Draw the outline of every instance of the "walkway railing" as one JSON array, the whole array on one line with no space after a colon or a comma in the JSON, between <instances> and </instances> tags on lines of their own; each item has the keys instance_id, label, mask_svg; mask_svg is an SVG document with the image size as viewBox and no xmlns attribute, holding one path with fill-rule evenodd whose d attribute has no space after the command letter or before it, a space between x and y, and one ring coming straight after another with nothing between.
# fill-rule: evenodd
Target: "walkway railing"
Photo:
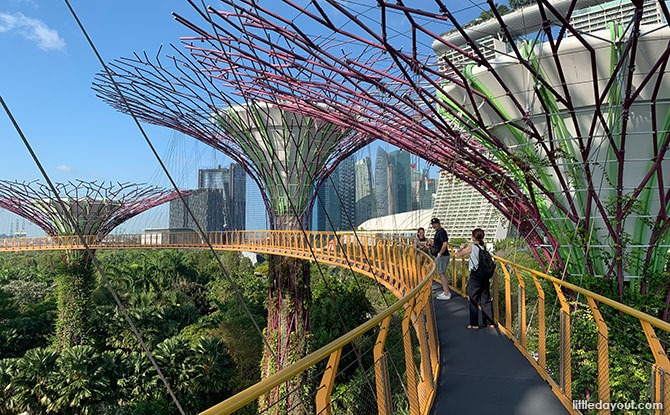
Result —
<instances>
[{"instance_id":1,"label":"walkway railing","mask_svg":"<svg viewBox=\"0 0 670 415\"><path fill-rule=\"evenodd\" d=\"M431 296L434 263L427 255L417 252L399 239L352 234L334 237L332 233L276 231L250 231L246 232L216 232L206 235L215 250L246 251L294 257L349 269L375 280L393 293L398 300L369 321L300 360L293 365L207 410L202 414L230 414L256 401L258 397L297 376L308 377L307 383L315 385L311 398L316 414L343 413L349 402L342 402L340 394L334 389L336 383L351 380L353 368L357 368L367 386L357 399L361 413L392 414L403 408L411 415L428 414L435 394L439 367L439 349ZM0 251L13 251L67 249L83 249L86 243L90 249L156 249L160 248L203 249L208 245L201 236L191 232L175 233L132 235L110 235L101 240L88 236L84 237L85 244L77 237L0 239ZM320 377L314 381L315 373Z\"/></svg>"},{"instance_id":2,"label":"walkway railing","mask_svg":"<svg viewBox=\"0 0 670 415\"><path fill-rule=\"evenodd\" d=\"M359 363L359 367L372 381L362 413L386 414L404 412L415 414L428 414L434 397L439 363L437 337L431 298L431 280L434 275L433 261L423 254L418 254L402 240L368 235L344 235L333 239L333 234L313 232L253 231L243 232L211 233L208 237L214 249L255 252L290 256L351 269L377 281L390 290L399 300L371 320L302 359L290 367L209 409L203 414L230 414L256 400L261 395L292 377L315 371L320 376L312 398L318 414L338 413L345 405L333 388L338 381L350 379L351 367L340 367L341 358L355 352L357 361L371 360L369 367ZM541 272L495 257L499 266L492 285L495 318L502 332L510 338L552 388L569 412L577 414L589 408L588 403L636 404L647 413L661 414L670 407L670 363L665 351L669 340L670 324L627 306ZM139 235L111 235L98 242L94 237L84 237L91 249L158 248L203 249L206 245L201 237L193 233L160 233ZM77 237L0 239L0 251L14 251L60 249L82 249L83 245ZM457 259L452 262L451 284L454 290L466 293L467 261ZM400 334L400 351L386 341L393 330ZM638 388L635 397L624 395L622 391ZM573 336L575 326L579 326L580 337ZM599 409L598 414L612 413L609 409ZM373 338L369 347L361 339ZM610 373L613 368L625 373ZM616 344L610 340L618 336ZM406 405L406 412L398 409Z\"/></svg>"},{"instance_id":3,"label":"walkway railing","mask_svg":"<svg viewBox=\"0 0 670 415\"><path fill-rule=\"evenodd\" d=\"M548 383L565 406L574 413L591 413L600 407L597 414L610 414L613 404L632 413L670 413L670 365L666 352L670 339L670 324L664 321L575 285L495 256L499 265L492 284L495 318L502 332L513 341L516 346ZM451 284L460 292L465 293L467 277L467 260L459 258L452 263L453 270ZM610 369L618 369L617 379L611 379ZM575 325L579 326L580 337L573 336ZM610 341L614 334L618 337L616 342Z\"/></svg>"}]
</instances>

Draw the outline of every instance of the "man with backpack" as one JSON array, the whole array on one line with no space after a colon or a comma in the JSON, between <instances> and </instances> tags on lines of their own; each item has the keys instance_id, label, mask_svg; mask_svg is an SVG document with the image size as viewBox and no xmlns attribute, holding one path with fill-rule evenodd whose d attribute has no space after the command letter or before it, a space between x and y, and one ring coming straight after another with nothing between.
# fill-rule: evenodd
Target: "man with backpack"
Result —
<instances>
[{"instance_id":1,"label":"man with backpack","mask_svg":"<svg viewBox=\"0 0 670 415\"><path fill-rule=\"evenodd\" d=\"M492 301L490 293L490 279L492 279L495 269L495 264L490 254L483 244L484 232L481 228L477 228L472 231L472 244L462 248L456 252L455 256L464 256L470 254L468 266L470 273L467 285L467 292L469 299L469 325L465 328L470 329L476 329L480 328L479 321L479 309L481 306L483 327L495 328L496 326L493 320L493 312Z\"/></svg>"}]
</instances>

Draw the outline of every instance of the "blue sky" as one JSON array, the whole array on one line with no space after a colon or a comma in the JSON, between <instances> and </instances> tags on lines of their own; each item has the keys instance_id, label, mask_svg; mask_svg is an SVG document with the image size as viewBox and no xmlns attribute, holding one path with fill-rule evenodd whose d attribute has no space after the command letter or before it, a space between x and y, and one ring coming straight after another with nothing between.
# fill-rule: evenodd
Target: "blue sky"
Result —
<instances>
[{"instance_id":1,"label":"blue sky","mask_svg":"<svg viewBox=\"0 0 670 415\"><path fill-rule=\"evenodd\" d=\"M0 49L4 61L0 68L0 92L51 178L59 182L74 179L125 181L148 181L156 170L156 165L131 118L118 113L95 96L91 88L94 75L101 67L63 1L45 0L2 0L0 10ZM142 50L153 51L162 43L178 42L182 29L169 14L180 1L82 1L72 0L72 4L91 37L106 61ZM4 163L0 163L0 178L24 180L41 179L39 172L9 120L3 112L0 123ZM149 127L151 137L158 145L171 135L167 130Z\"/></svg>"},{"instance_id":2,"label":"blue sky","mask_svg":"<svg viewBox=\"0 0 670 415\"><path fill-rule=\"evenodd\" d=\"M91 88L94 75L101 67L64 2L59 0L0 0L0 93L51 179L58 182L74 180L148 183L171 187L131 118L116 111L96 97ZM71 0L71 4L106 62L141 50L153 55L160 44L179 43L179 36L191 34L173 19L171 12L175 11L188 16L191 8L185 1ZM150 138L163 157L181 186L194 186L197 168L230 163L227 158L190 138L176 136L167 129L144 125ZM0 138L1 146L0 179L29 181L43 178L6 114L2 111L0 115ZM9 226L15 226L15 217L0 209L0 234L9 232Z\"/></svg>"}]
</instances>

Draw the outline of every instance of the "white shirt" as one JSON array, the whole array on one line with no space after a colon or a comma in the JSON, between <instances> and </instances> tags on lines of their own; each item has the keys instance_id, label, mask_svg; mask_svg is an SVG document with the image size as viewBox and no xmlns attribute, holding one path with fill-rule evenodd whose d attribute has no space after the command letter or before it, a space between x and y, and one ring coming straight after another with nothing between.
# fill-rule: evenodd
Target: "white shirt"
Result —
<instances>
[{"instance_id":1,"label":"white shirt","mask_svg":"<svg viewBox=\"0 0 670 415\"><path fill-rule=\"evenodd\" d=\"M470 245L472 250L469 257L468 268L471 271L475 270L478 268L479 264L479 255L480 247L474 243Z\"/></svg>"}]
</instances>

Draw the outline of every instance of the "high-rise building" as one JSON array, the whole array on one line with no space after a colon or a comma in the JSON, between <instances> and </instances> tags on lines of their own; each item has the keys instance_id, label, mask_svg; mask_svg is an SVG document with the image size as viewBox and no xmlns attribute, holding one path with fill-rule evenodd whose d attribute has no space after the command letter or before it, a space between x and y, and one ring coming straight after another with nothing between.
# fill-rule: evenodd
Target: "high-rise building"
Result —
<instances>
[{"instance_id":1,"label":"high-rise building","mask_svg":"<svg viewBox=\"0 0 670 415\"><path fill-rule=\"evenodd\" d=\"M506 238L509 225L497 209L491 204L476 190L471 186L445 171L441 171L437 188L433 210L433 217L438 217L451 238L464 238L469 240L473 229L478 227L483 229L486 236L484 241L489 242Z\"/></svg>"},{"instance_id":2,"label":"high-rise building","mask_svg":"<svg viewBox=\"0 0 670 415\"><path fill-rule=\"evenodd\" d=\"M375 201L373 189L371 160L370 157L365 157L355 163L355 184L356 224L359 225L371 218L374 217Z\"/></svg>"},{"instance_id":3,"label":"high-rise building","mask_svg":"<svg viewBox=\"0 0 670 415\"><path fill-rule=\"evenodd\" d=\"M424 169L421 179L419 183L418 196L418 210L431 209L433 208L435 193L436 195L436 180L428 177L428 170Z\"/></svg>"},{"instance_id":4,"label":"high-rise building","mask_svg":"<svg viewBox=\"0 0 670 415\"><path fill-rule=\"evenodd\" d=\"M356 191L354 167L355 161L353 156L342 161L320 187L318 191L318 198L316 202L317 230L329 231L336 230L349 230L355 227L356 223Z\"/></svg>"},{"instance_id":5,"label":"high-rise building","mask_svg":"<svg viewBox=\"0 0 670 415\"><path fill-rule=\"evenodd\" d=\"M397 150L389 153L389 160L392 171L390 185L391 195L388 199L393 201L388 213L393 214L406 212L412 210L412 183L410 163L410 153L404 150Z\"/></svg>"},{"instance_id":6,"label":"high-rise building","mask_svg":"<svg viewBox=\"0 0 670 415\"><path fill-rule=\"evenodd\" d=\"M188 228L194 230L198 229L196 222L199 224L203 231L220 231L224 229L224 225L227 225L225 215L222 213L226 210L225 195L223 189L197 189L191 194L183 199L188 205L194 217L189 214L182 201L178 199L170 202L169 217L170 229L177 229Z\"/></svg>"},{"instance_id":7,"label":"high-rise building","mask_svg":"<svg viewBox=\"0 0 670 415\"><path fill-rule=\"evenodd\" d=\"M355 173L355 154L340 162L337 168L338 188L339 202L341 211L340 216L340 230L350 230L356 227L356 196Z\"/></svg>"},{"instance_id":8,"label":"high-rise building","mask_svg":"<svg viewBox=\"0 0 670 415\"><path fill-rule=\"evenodd\" d=\"M212 231L246 229L246 174L238 164L232 163L229 168L199 169L198 174L198 190L185 198L197 221L204 231ZM186 228L197 229L194 219L190 217L181 200L175 200L170 203L170 228Z\"/></svg>"},{"instance_id":9,"label":"high-rise building","mask_svg":"<svg viewBox=\"0 0 670 415\"><path fill-rule=\"evenodd\" d=\"M242 166L236 163L231 163L230 168L229 166L231 180L229 197L228 198L230 216L229 217L229 228L233 230L242 230L246 229L246 194L247 196L246 181L247 175Z\"/></svg>"},{"instance_id":10,"label":"high-rise building","mask_svg":"<svg viewBox=\"0 0 670 415\"><path fill-rule=\"evenodd\" d=\"M378 146L375 162L374 186L376 198L376 206L377 210L374 216L385 216L391 214L393 210L392 192L390 190L393 181L391 165L390 165L388 152Z\"/></svg>"}]
</instances>

